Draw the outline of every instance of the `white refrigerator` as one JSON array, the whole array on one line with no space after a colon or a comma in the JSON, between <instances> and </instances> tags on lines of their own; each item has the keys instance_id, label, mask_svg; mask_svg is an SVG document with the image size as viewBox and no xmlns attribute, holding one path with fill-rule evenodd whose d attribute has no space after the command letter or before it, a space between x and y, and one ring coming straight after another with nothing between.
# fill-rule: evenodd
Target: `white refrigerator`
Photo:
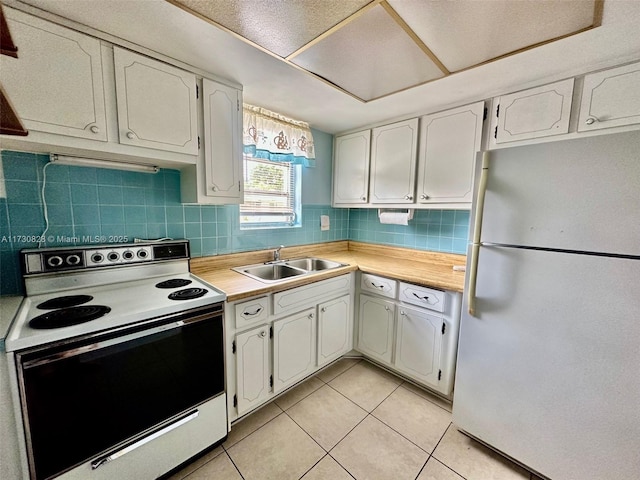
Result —
<instances>
[{"instance_id":1,"label":"white refrigerator","mask_svg":"<svg viewBox=\"0 0 640 480\"><path fill-rule=\"evenodd\" d=\"M555 480L607 480L640 479L640 131L491 151L482 177L479 165L472 225L477 224L477 232L472 226L469 260L477 253L477 268L468 261L459 343L452 418L457 428L503 453L541 476ZM486 188L482 205L483 182Z\"/></svg>"}]
</instances>

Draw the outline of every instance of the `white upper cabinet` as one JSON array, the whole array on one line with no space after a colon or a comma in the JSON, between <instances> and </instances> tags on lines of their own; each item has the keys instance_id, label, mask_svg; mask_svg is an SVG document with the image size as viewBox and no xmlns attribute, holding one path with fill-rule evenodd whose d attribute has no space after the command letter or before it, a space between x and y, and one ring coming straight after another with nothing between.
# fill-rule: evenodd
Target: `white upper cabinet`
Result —
<instances>
[{"instance_id":1,"label":"white upper cabinet","mask_svg":"<svg viewBox=\"0 0 640 480\"><path fill-rule=\"evenodd\" d=\"M27 129L37 131L107 142L107 135L100 41L77 32L7 8L5 13L14 42L19 48L19 59L1 56L0 63L2 84Z\"/></svg>"},{"instance_id":2,"label":"white upper cabinet","mask_svg":"<svg viewBox=\"0 0 640 480\"><path fill-rule=\"evenodd\" d=\"M577 131L582 132L612 127L620 127L640 123L640 63L633 64L596 73L585 76Z\"/></svg>"},{"instance_id":3,"label":"white upper cabinet","mask_svg":"<svg viewBox=\"0 0 640 480\"><path fill-rule=\"evenodd\" d=\"M135 53L114 46L114 57L120 143L194 155L198 155L198 143L196 97L196 82L195 75Z\"/></svg>"},{"instance_id":4,"label":"white upper cabinet","mask_svg":"<svg viewBox=\"0 0 640 480\"><path fill-rule=\"evenodd\" d=\"M227 203L242 203L242 117L240 113L241 97L242 93L238 90L203 78L204 130L205 142L204 147L206 180L205 195L219 199Z\"/></svg>"},{"instance_id":5,"label":"white upper cabinet","mask_svg":"<svg viewBox=\"0 0 640 480\"><path fill-rule=\"evenodd\" d=\"M333 200L335 205L346 204L367 204L368 198L371 130L364 131L336 137L335 144L333 190Z\"/></svg>"},{"instance_id":6,"label":"white upper cabinet","mask_svg":"<svg viewBox=\"0 0 640 480\"><path fill-rule=\"evenodd\" d=\"M383 204L414 203L415 181L418 135L418 118L405 121L372 129L371 152L371 170L370 203L377 204Z\"/></svg>"},{"instance_id":7,"label":"white upper cabinet","mask_svg":"<svg viewBox=\"0 0 640 480\"><path fill-rule=\"evenodd\" d=\"M508 142L538 138L568 133L574 80L568 79L559 82L499 97L496 111L497 119L497 128L494 132L495 143L499 144Z\"/></svg>"},{"instance_id":8,"label":"white upper cabinet","mask_svg":"<svg viewBox=\"0 0 640 480\"><path fill-rule=\"evenodd\" d=\"M484 112L484 101L475 104L421 117L420 146L417 189L417 202L422 204L463 203L471 203L472 199L475 158L481 147L481 142Z\"/></svg>"}]
</instances>

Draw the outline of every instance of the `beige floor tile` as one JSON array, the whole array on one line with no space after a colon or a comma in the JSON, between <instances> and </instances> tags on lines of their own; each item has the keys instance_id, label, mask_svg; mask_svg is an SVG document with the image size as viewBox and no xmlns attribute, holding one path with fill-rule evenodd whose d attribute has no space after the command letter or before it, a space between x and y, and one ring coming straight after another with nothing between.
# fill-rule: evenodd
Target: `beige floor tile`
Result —
<instances>
[{"instance_id":1,"label":"beige floor tile","mask_svg":"<svg viewBox=\"0 0 640 480\"><path fill-rule=\"evenodd\" d=\"M452 403L432 393L425 389L419 387L409 382L405 382L401 385L405 388L421 396L431 402L439 406L447 411L451 413L452 411Z\"/></svg>"},{"instance_id":2,"label":"beige floor tile","mask_svg":"<svg viewBox=\"0 0 640 480\"><path fill-rule=\"evenodd\" d=\"M330 452L331 456L352 475L359 480L414 480L426 461L429 455L381 422L369 415Z\"/></svg>"},{"instance_id":3,"label":"beige floor tile","mask_svg":"<svg viewBox=\"0 0 640 480\"><path fill-rule=\"evenodd\" d=\"M302 383L288 391L273 401L282 409L286 410L300 401L324 385L325 383L314 376L306 380Z\"/></svg>"},{"instance_id":4,"label":"beige floor tile","mask_svg":"<svg viewBox=\"0 0 640 480\"><path fill-rule=\"evenodd\" d=\"M431 457L422 471L416 480L464 480L464 478L459 475L432 457Z\"/></svg>"},{"instance_id":5,"label":"beige floor tile","mask_svg":"<svg viewBox=\"0 0 640 480\"><path fill-rule=\"evenodd\" d=\"M297 480L325 455L324 450L315 442L297 425L286 415L279 415L269 423L227 450L229 455L245 480Z\"/></svg>"},{"instance_id":6,"label":"beige floor tile","mask_svg":"<svg viewBox=\"0 0 640 480\"><path fill-rule=\"evenodd\" d=\"M327 451L332 448L343 438L361 421L367 416L367 412L349 400L329 386L325 385L289 409L286 413Z\"/></svg>"},{"instance_id":7,"label":"beige floor tile","mask_svg":"<svg viewBox=\"0 0 640 480\"><path fill-rule=\"evenodd\" d=\"M331 381L329 385L369 412L376 408L381 402L395 390L402 381L387 372L365 362L360 362Z\"/></svg>"},{"instance_id":8,"label":"beige floor tile","mask_svg":"<svg viewBox=\"0 0 640 480\"><path fill-rule=\"evenodd\" d=\"M352 478L331 456L327 455L306 474L302 478L302 480L352 480Z\"/></svg>"},{"instance_id":9,"label":"beige floor tile","mask_svg":"<svg viewBox=\"0 0 640 480\"><path fill-rule=\"evenodd\" d=\"M432 403L400 386L371 413L373 415L427 452L432 452L444 434L451 422L451 414Z\"/></svg>"},{"instance_id":10,"label":"beige floor tile","mask_svg":"<svg viewBox=\"0 0 640 480\"><path fill-rule=\"evenodd\" d=\"M329 382L339 375L355 365L361 361L360 359L350 358L343 358L320 372L316 375L319 379L327 383Z\"/></svg>"},{"instance_id":11,"label":"beige floor tile","mask_svg":"<svg viewBox=\"0 0 640 480\"><path fill-rule=\"evenodd\" d=\"M271 402L233 425L232 426L227 439L223 444L223 445L226 450L271 420L278 415L282 413L282 409L272 402Z\"/></svg>"},{"instance_id":12,"label":"beige floor tile","mask_svg":"<svg viewBox=\"0 0 640 480\"><path fill-rule=\"evenodd\" d=\"M213 479L228 480L242 480L242 478L226 453L224 453L205 464L184 479L185 480L209 480Z\"/></svg>"},{"instance_id":13,"label":"beige floor tile","mask_svg":"<svg viewBox=\"0 0 640 480\"><path fill-rule=\"evenodd\" d=\"M185 477L213 459L220 455L224 451L222 446L219 446L214 449L196 460L189 464L185 467L171 476L168 480L179 480Z\"/></svg>"},{"instance_id":14,"label":"beige floor tile","mask_svg":"<svg viewBox=\"0 0 640 480\"><path fill-rule=\"evenodd\" d=\"M530 473L484 446L459 432L452 424L432 455L438 460L446 465L468 480L509 480L524 479L529 480Z\"/></svg>"}]
</instances>

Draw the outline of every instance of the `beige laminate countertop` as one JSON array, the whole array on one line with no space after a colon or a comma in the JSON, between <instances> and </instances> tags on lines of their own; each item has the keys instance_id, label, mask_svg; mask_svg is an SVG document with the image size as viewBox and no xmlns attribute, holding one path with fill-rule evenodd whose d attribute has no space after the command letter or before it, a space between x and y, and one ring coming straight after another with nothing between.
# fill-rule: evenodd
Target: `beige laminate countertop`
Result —
<instances>
[{"instance_id":1,"label":"beige laminate countertop","mask_svg":"<svg viewBox=\"0 0 640 480\"><path fill-rule=\"evenodd\" d=\"M267 250L192 259L191 272L226 293L228 302L232 302L250 297L284 290L358 270L368 273L389 277L416 284L459 292L463 292L464 272L452 270L454 265L465 266L466 256L462 255L431 252L350 241L340 241L327 243L296 247L282 248L281 258L289 259L312 256L340 262L347 266L274 283L264 283L234 271L230 268L265 262L272 260L272 250Z\"/></svg>"}]
</instances>

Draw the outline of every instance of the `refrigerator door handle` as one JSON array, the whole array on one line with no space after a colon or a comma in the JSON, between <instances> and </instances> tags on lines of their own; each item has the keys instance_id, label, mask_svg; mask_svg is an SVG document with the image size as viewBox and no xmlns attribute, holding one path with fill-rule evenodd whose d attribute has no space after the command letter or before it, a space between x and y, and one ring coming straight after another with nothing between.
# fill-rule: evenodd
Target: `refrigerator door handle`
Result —
<instances>
[{"instance_id":1,"label":"refrigerator door handle","mask_svg":"<svg viewBox=\"0 0 640 480\"><path fill-rule=\"evenodd\" d=\"M467 293L467 301L469 314L475 317L476 301L476 288L478 261L479 251L481 243L482 220L483 218L484 204L489 166L489 151L484 151L482 158L481 173L479 181L476 201L475 218L473 229L469 281Z\"/></svg>"}]
</instances>

